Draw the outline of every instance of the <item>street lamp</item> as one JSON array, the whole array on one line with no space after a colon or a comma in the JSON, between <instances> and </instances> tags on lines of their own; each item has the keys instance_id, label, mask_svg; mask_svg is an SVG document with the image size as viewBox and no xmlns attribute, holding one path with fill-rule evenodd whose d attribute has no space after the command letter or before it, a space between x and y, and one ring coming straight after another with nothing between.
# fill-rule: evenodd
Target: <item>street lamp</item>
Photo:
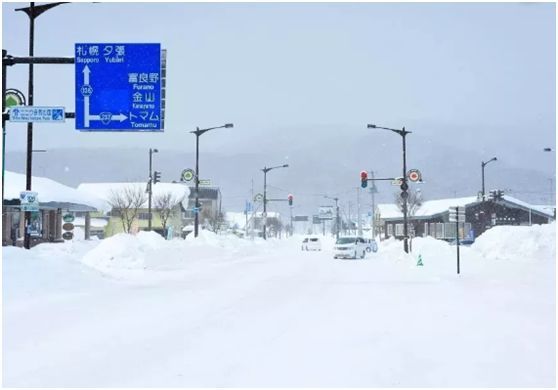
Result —
<instances>
[{"instance_id":1,"label":"street lamp","mask_svg":"<svg viewBox=\"0 0 558 390\"><path fill-rule=\"evenodd\" d=\"M158 149L151 149L150 147L149 152L149 182L148 187L149 185L148 192L148 231L152 231L152 188L153 184L152 163L152 156L154 153L158 153Z\"/></svg>"},{"instance_id":2,"label":"street lamp","mask_svg":"<svg viewBox=\"0 0 558 390\"><path fill-rule=\"evenodd\" d=\"M401 193L401 197L403 201L404 230L404 250L407 254L409 252L408 239L408 205L407 201L408 195L407 171L406 164L406 135L412 132L406 131L404 126L402 129L395 129L377 126L373 124L368 124L367 128L388 130L398 134L402 137L402 148L403 162L402 183L400 187L402 191Z\"/></svg>"},{"instance_id":3,"label":"street lamp","mask_svg":"<svg viewBox=\"0 0 558 390\"><path fill-rule=\"evenodd\" d=\"M263 218L264 222L263 227L263 239L266 240L266 234L267 214L267 208L266 210L267 198L266 191L267 185L267 181L266 177L268 172L274 169L281 168L286 168L290 165L286 164L283 165L271 167L265 167L261 170L264 172L264 187L263 208Z\"/></svg>"},{"instance_id":4,"label":"street lamp","mask_svg":"<svg viewBox=\"0 0 558 390\"><path fill-rule=\"evenodd\" d=\"M494 157L492 158L486 162L482 161L481 163L482 179L482 199L484 202L485 198L485 172L484 174L485 166L488 164L493 161L497 161L497 159L498 158Z\"/></svg>"},{"instance_id":5,"label":"street lamp","mask_svg":"<svg viewBox=\"0 0 558 390\"><path fill-rule=\"evenodd\" d=\"M324 195L324 198L330 199L335 201L336 211L336 240L340 239L339 238L339 209L338 202L339 198L337 197L330 197L326 195Z\"/></svg>"},{"instance_id":6,"label":"street lamp","mask_svg":"<svg viewBox=\"0 0 558 390\"><path fill-rule=\"evenodd\" d=\"M34 27L36 18L47 10L68 2L61 2L51 3L35 6L35 2L31 2L29 7L15 9L15 11L24 11L28 16L30 21L29 30L29 57L34 57ZM28 122L27 129L27 155L26 178L26 190L31 192L32 168L32 155L33 133L33 122ZM33 101L34 93L33 64L30 62L29 67L28 92L28 105L33 107L34 99ZM30 226L31 212L27 211L25 213L25 222L24 245L26 249L30 249L30 236L27 228ZM1 99L5 99L4 95Z\"/></svg>"},{"instance_id":7,"label":"street lamp","mask_svg":"<svg viewBox=\"0 0 558 390\"><path fill-rule=\"evenodd\" d=\"M556 201L555 202L554 190L555 186L554 185L554 181L552 177L550 178L549 179L551 192L550 193L551 198L550 205L553 206L555 205ZM555 149L548 147L546 147L542 150L545 152L555 152Z\"/></svg>"},{"instance_id":8,"label":"street lamp","mask_svg":"<svg viewBox=\"0 0 558 390\"><path fill-rule=\"evenodd\" d=\"M196 166L195 173L196 171L195 182L195 195L194 218L194 237L198 237L199 215L200 208L199 201L199 141L199 137L206 132L212 130L222 128L233 128L233 123L229 123L224 125L205 129L200 129L198 126L195 131L189 131L196 135Z\"/></svg>"}]
</instances>

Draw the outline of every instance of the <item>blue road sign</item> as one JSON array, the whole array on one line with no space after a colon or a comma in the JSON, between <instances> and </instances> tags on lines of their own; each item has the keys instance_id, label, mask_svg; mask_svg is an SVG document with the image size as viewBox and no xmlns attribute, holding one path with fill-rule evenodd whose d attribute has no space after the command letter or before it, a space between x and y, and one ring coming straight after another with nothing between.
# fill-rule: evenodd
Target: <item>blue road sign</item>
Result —
<instances>
[{"instance_id":1,"label":"blue road sign","mask_svg":"<svg viewBox=\"0 0 558 390\"><path fill-rule=\"evenodd\" d=\"M38 106L12 106L9 110L9 120L12 122L65 122L65 111L64 107Z\"/></svg>"},{"instance_id":2,"label":"blue road sign","mask_svg":"<svg viewBox=\"0 0 558 390\"><path fill-rule=\"evenodd\" d=\"M76 43L75 49L76 91L76 129L83 131L162 131L161 90L161 51L160 44L100 43Z\"/></svg>"}]
</instances>

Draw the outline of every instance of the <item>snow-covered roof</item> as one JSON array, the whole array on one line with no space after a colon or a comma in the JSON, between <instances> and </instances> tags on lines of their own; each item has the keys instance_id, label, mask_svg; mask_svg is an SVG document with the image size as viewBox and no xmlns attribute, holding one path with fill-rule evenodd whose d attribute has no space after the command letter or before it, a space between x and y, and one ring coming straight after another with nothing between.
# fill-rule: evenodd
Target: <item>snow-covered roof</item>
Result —
<instances>
[{"instance_id":1,"label":"snow-covered roof","mask_svg":"<svg viewBox=\"0 0 558 390\"><path fill-rule=\"evenodd\" d=\"M554 214L554 207L550 205L532 205L526 202L524 202L508 195L504 195L503 198L507 201L518 205L526 209L530 209L538 212L552 217Z\"/></svg>"},{"instance_id":2,"label":"snow-covered roof","mask_svg":"<svg viewBox=\"0 0 558 390\"><path fill-rule=\"evenodd\" d=\"M37 192L40 203L49 202L71 203L84 205L93 207L100 210L104 210L104 202L94 193L87 192L64 185L48 178L32 176L32 191ZM20 192L25 191L26 187L26 175L9 171L5 171L4 196L5 199L20 199Z\"/></svg>"},{"instance_id":3,"label":"snow-covered roof","mask_svg":"<svg viewBox=\"0 0 558 390\"><path fill-rule=\"evenodd\" d=\"M138 188L145 192L147 185L146 181L142 183L134 182L123 182L121 183L116 182L112 183L83 183L78 186L78 190L91 194L94 194L100 198L106 203L109 210L108 200L110 199L112 193L122 191L126 188ZM153 185L153 198L169 193L171 193L175 199L183 199L182 204L184 208L188 208L188 196L190 191L187 185L175 183L158 183ZM147 195L146 197L146 201L142 206L142 208L148 208Z\"/></svg>"},{"instance_id":4,"label":"snow-covered roof","mask_svg":"<svg viewBox=\"0 0 558 390\"><path fill-rule=\"evenodd\" d=\"M478 202L478 199L475 195L470 197L453 198L425 201L413 215L415 217L428 217L448 211L450 207L463 207ZM504 195L503 199L508 202L524 208L533 210L549 216L553 216L553 206L535 206L507 195ZM398 218L402 218L403 214L399 209L396 204L378 204L377 207L380 214L380 218L385 219Z\"/></svg>"},{"instance_id":5,"label":"snow-covered roof","mask_svg":"<svg viewBox=\"0 0 558 390\"><path fill-rule=\"evenodd\" d=\"M418 210L414 213L414 217L422 217L434 215L448 211L450 207L462 207L477 202L477 196L471 196L473 197L454 198L424 201ZM402 218L403 214L399 209L396 204L380 204L377 206L380 213L380 218L384 219L397 218Z\"/></svg>"}]
</instances>

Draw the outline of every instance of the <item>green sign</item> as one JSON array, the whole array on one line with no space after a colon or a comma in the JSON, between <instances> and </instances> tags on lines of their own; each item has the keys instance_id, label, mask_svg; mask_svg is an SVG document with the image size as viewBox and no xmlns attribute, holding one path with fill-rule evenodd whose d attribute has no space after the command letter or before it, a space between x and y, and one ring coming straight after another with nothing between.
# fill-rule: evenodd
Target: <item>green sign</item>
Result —
<instances>
[{"instance_id":1,"label":"green sign","mask_svg":"<svg viewBox=\"0 0 558 390\"><path fill-rule=\"evenodd\" d=\"M209 186L210 184L210 180L208 179L200 179L199 181L199 185L205 186Z\"/></svg>"},{"instance_id":2,"label":"green sign","mask_svg":"<svg viewBox=\"0 0 558 390\"><path fill-rule=\"evenodd\" d=\"M6 107L19 106L25 105L25 97L22 92L16 89L7 89L5 95Z\"/></svg>"},{"instance_id":3,"label":"green sign","mask_svg":"<svg viewBox=\"0 0 558 390\"><path fill-rule=\"evenodd\" d=\"M181 178L182 181L191 181L194 177L194 171L191 169L186 169L182 171Z\"/></svg>"},{"instance_id":4,"label":"green sign","mask_svg":"<svg viewBox=\"0 0 558 390\"><path fill-rule=\"evenodd\" d=\"M75 219L74 215L69 213L65 214L64 213L63 218L62 216L64 222L69 223L73 222Z\"/></svg>"}]
</instances>

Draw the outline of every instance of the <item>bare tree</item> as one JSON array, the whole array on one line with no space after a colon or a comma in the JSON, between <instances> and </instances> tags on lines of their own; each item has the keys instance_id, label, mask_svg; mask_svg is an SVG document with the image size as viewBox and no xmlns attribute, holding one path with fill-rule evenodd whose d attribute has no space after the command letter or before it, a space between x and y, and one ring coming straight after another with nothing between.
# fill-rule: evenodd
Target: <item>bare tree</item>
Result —
<instances>
[{"instance_id":1,"label":"bare tree","mask_svg":"<svg viewBox=\"0 0 558 390\"><path fill-rule=\"evenodd\" d=\"M417 210L419 209L423 202L422 197L420 190L414 191L408 191L407 206L408 216L414 216ZM399 192L394 193L396 204L399 210L403 213L403 203L404 201Z\"/></svg>"},{"instance_id":2,"label":"bare tree","mask_svg":"<svg viewBox=\"0 0 558 390\"><path fill-rule=\"evenodd\" d=\"M209 208L205 209L202 209L200 216L202 220L206 222L210 230L215 233L219 233L223 226L225 222L225 214L222 212L218 212L214 215Z\"/></svg>"},{"instance_id":3,"label":"bare tree","mask_svg":"<svg viewBox=\"0 0 558 390\"><path fill-rule=\"evenodd\" d=\"M166 230L167 223L170 217L176 215L176 206L184 200L184 196L180 197L175 196L172 192L165 192L155 197L153 201L154 203L154 209L158 211L160 217L163 230L167 231Z\"/></svg>"},{"instance_id":4,"label":"bare tree","mask_svg":"<svg viewBox=\"0 0 558 390\"><path fill-rule=\"evenodd\" d=\"M133 185L131 184L118 190L111 190L109 195L108 202L112 208L113 212L117 212L122 224L125 233L130 233L134 222L138 216L139 210L146 201L146 195L143 187L139 185Z\"/></svg>"}]
</instances>

